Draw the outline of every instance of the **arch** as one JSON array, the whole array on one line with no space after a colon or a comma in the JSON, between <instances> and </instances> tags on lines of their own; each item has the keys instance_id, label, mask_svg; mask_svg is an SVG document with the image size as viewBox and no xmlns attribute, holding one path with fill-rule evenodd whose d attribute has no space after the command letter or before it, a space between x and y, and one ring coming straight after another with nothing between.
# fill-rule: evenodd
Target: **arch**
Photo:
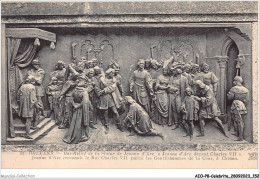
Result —
<instances>
[{"instance_id":1,"label":"arch","mask_svg":"<svg viewBox=\"0 0 260 179\"><path fill-rule=\"evenodd\" d=\"M227 36L223 43L221 53L222 56L227 56L228 51L231 45L235 44L237 47L237 45L233 39L228 36Z\"/></svg>"}]
</instances>

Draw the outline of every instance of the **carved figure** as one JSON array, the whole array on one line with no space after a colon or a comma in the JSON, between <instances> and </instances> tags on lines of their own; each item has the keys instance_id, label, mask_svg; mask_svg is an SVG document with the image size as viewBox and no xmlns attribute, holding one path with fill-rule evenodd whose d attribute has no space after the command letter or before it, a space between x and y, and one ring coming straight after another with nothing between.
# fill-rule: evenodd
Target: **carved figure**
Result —
<instances>
[{"instance_id":1,"label":"carved figure","mask_svg":"<svg viewBox=\"0 0 260 179\"><path fill-rule=\"evenodd\" d=\"M60 93L59 101L61 101L64 97L64 105L63 110L62 121L59 127L57 128L61 129L64 129L69 127L71 122L72 114L72 110L71 95L77 83L76 78L77 80L77 76L71 75L69 80L65 82Z\"/></svg>"},{"instance_id":2,"label":"carved figure","mask_svg":"<svg viewBox=\"0 0 260 179\"><path fill-rule=\"evenodd\" d=\"M53 114L53 118L54 118L56 124L59 125L61 121L61 114L62 106L60 102L59 103L60 92L62 88L62 85L61 85L56 77L52 77L50 82L47 88L46 93L48 96L48 100L50 105L51 113L50 115Z\"/></svg>"},{"instance_id":3,"label":"carved figure","mask_svg":"<svg viewBox=\"0 0 260 179\"><path fill-rule=\"evenodd\" d=\"M152 79L153 87L154 90L156 82L158 76L161 75L162 62L160 63L156 60L152 58L145 60L145 65L148 61L148 64L150 64L150 69L149 66L146 70L150 73ZM153 121L156 121L155 114L156 113L155 109L156 111L155 107L156 109L155 102L155 96L151 96L150 101L151 106L151 110L150 115Z\"/></svg>"},{"instance_id":4,"label":"carved figure","mask_svg":"<svg viewBox=\"0 0 260 179\"><path fill-rule=\"evenodd\" d=\"M205 84L209 86L213 91L215 95L217 95L218 79L214 73L210 71L209 70L209 65L207 63L203 63L201 66L201 72L199 76L199 80L200 80Z\"/></svg>"},{"instance_id":5,"label":"carved figure","mask_svg":"<svg viewBox=\"0 0 260 179\"><path fill-rule=\"evenodd\" d=\"M213 119L217 124L220 128L225 136L228 137L226 134L224 127L221 121L218 117L221 113L218 105L213 91L210 87L199 80L198 79L195 83L199 88L199 97L195 97L195 99L199 101L201 104L199 114L199 119L201 131L201 135L197 136L200 137L204 136L204 127L205 123L204 120L207 119Z\"/></svg>"},{"instance_id":6,"label":"carved figure","mask_svg":"<svg viewBox=\"0 0 260 179\"><path fill-rule=\"evenodd\" d=\"M37 125L41 117L39 116L43 116L44 118L44 108L42 100L42 96L43 97L45 93L42 83L45 76L45 74L44 70L40 68L39 64L39 60L38 59L34 59L31 64L32 66L32 67L28 72L28 76L33 76L33 77L35 80L35 86L36 92L37 102L39 106L39 108L37 110L37 118L35 123L33 124L36 125Z\"/></svg>"},{"instance_id":7,"label":"carved figure","mask_svg":"<svg viewBox=\"0 0 260 179\"><path fill-rule=\"evenodd\" d=\"M201 74L200 76L201 71L200 73L200 68L198 64L195 64L191 62L190 65L191 63L191 68L190 73L191 71L190 75L191 73L192 83L193 83L192 86L191 86L195 96L196 95L197 95L198 92L197 85L195 85L195 81L198 80L202 81Z\"/></svg>"},{"instance_id":8,"label":"carved figure","mask_svg":"<svg viewBox=\"0 0 260 179\"><path fill-rule=\"evenodd\" d=\"M189 129L187 135L183 137L190 136L190 140L194 139L193 138L193 136L194 126L193 121L197 121L198 119L199 104L195 97L194 95L193 97L193 92L191 88L190 89L189 87L185 89L185 93L186 95L183 100L181 105L180 110L182 113L182 117L184 121L188 124Z\"/></svg>"},{"instance_id":9,"label":"carved figure","mask_svg":"<svg viewBox=\"0 0 260 179\"><path fill-rule=\"evenodd\" d=\"M228 99L233 101L231 107L231 115L232 119L234 122L234 126L236 133L232 135L234 135L238 137L238 141L242 141L243 139L244 125L243 116L248 113L245 105L247 103L249 96L249 90L243 86L242 87L243 80L241 76L236 76L234 79L233 83L234 85L230 90L227 95Z\"/></svg>"},{"instance_id":10,"label":"carved figure","mask_svg":"<svg viewBox=\"0 0 260 179\"><path fill-rule=\"evenodd\" d=\"M29 139L33 139L32 138L30 135L30 131L31 125L33 121L34 113L35 112L37 103L36 90L34 85L35 81L33 77L34 76L28 76L25 81L23 85L19 88L17 95L17 99L19 106L19 111L18 115L26 119L26 131L25 135L22 136Z\"/></svg>"},{"instance_id":11,"label":"carved figure","mask_svg":"<svg viewBox=\"0 0 260 179\"><path fill-rule=\"evenodd\" d=\"M117 86L117 81L114 77L114 69L110 68L106 71L106 73L105 77L101 77L99 81L98 85L96 89L98 95L100 99L99 102L98 107L100 111L102 119L104 123L106 129L106 133L108 133L109 129L108 112L109 108L114 115L114 118L116 122L117 126L117 128L123 132L123 130L119 116L118 110L121 107L123 99L122 99Z\"/></svg>"},{"instance_id":12,"label":"carved figure","mask_svg":"<svg viewBox=\"0 0 260 179\"><path fill-rule=\"evenodd\" d=\"M92 69L94 69L94 74L95 78L99 79L101 76L104 76L103 72L102 74L103 71L100 67L96 66Z\"/></svg>"},{"instance_id":13,"label":"carved figure","mask_svg":"<svg viewBox=\"0 0 260 179\"><path fill-rule=\"evenodd\" d=\"M86 57L83 56L83 58L82 56L77 64L77 66L84 65L84 68L88 68L86 66L87 62Z\"/></svg>"},{"instance_id":14,"label":"carved figure","mask_svg":"<svg viewBox=\"0 0 260 179\"><path fill-rule=\"evenodd\" d=\"M141 58L138 62L138 69L134 71L134 72L130 79L130 91L131 93L132 91L134 100L138 103L146 110L149 115L151 115L150 108L150 100L149 95L152 96L154 95L152 78L151 77L149 73L149 72L144 69L145 63L146 62L142 59Z\"/></svg>"},{"instance_id":15,"label":"carved figure","mask_svg":"<svg viewBox=\"0 0 260 179\"><path fill-rule=\"evenodd\" d=\"M191 69L191 65L189 64L184 64L182 68L183 73L181 74L184 76L188 79L188 82L190 86L193 86L193 80L191 74L190 75Z\"/></svg>"},{"instance_id":16,"label":"carved figure","mask_svg":"<svg viewBox=\"0 0 260 179\"><path fill-rule=\"evenodd\" d=\"M98 124L97 123L97 110L98 98L95 91L95 87L97 83L97 79L94 76L94 70L95 69L92 68L88 69L86 73L87 77L86 82L87 83L86 86L88 88L88 92L91 103L93 107L93 114L90 119L90 124L89 126L94 129L96 129L96 127L92 125Z\"/></svg>"},{"instance_id":17,"label":"carved figure","mask_svg":"<svg viewBox=\"0 0 260 179\"><path fill-rule=\"evenodd\" d=\"M74 63L70 63L72 64L69 64L66 70L65 75L65 81L71 80L73 78L78 76L78 72L76 70L76 65Z\"/></svg>"},{"instance_id":18,"label":"carved figure","mask_svg":"<svg viewBox=\"0 0 260 179\"><path fill-rule=\"evenodd\" d=\"M110 62L109 67L113 68L115 70L114 75L115 79L116 78L118 86L118 88L122 97L126 96L125 95L124 90L122 86L122 77L119 73L120 71L120 67L118 63L117 63L113 60L111 60L111 64Z\"/></svg>"},{"instance_id":19,"label":"carved figure","mask_svg":"<svg viewBox=\"0 0 260 179\"><path fill-rule=\"evenodd\" d=\"M119 73L120 71L120 67L118 63L117 63L113 60L110 61L112 62L108 65L115 70L114 73L114 77L116 78L117 82L117 86L120 93L122 100L124 96L125 98L124 88L123 90L122 81L122 77ZM121 106L121 107L118 111L120 115L124 112L125 112L125 106L123 102Z\"/></svg>"},{"instance_id":20,"label":"carved figure","mask_svg":"<svg viewBox=\"0 0 260 179\"><path fill-rule=\"evenodd\" d=\"M170 78L167 73L167 66L164 66L163 70L163 74L157 77L155 88L155 93L156 97L155 104L156 108L155 109L155 120L154 122L158 124L163 126L168 124L169 103L167 89L168 91L169 78Z\"/></svg>"},{"instance_id":21,"label":"carved figure","mask_svg":"<svg viewBox=\"0 0 260 179\"><path fill-rule=\"evenodd\" d=\"M95 58L91 60L93 65L93 68L99 65L98 61L99 60Z\"/></svg>"},{"instance_id":22,"label":"carved figure","mask_svg":"<svg viewBox=\"0 0 260 179\"><path fill-rule=\"evenodd\" d=\"M78 144L76 143L87 141L89 138L89 131L90 113L92 109L91 103L90 102L88 93L88 89L85 88L85 84L84 81L82 81L78 83L71 96L72 100L73 111L71 123L67 133L64 138L63 141L70 144Z\"/></svg>"},{"instance_id":23,"label":"carved figure","mask_svg":"<svg viewBox=\"0 0 260 179\"><path fill-rule=\"evenodd\" d=\"M95 67L94 66L93 62L94 61L90 60L86 62L86 67L87 69Z\"/></svg>"},{"instance_id":24,"label":"carved figure","mask_svg":"<svg viewBox=\"0 0 260 179\"><path fill-rule=\"evenodd\" d=\"M78 63L78 64L75 69L76 69L77 73L77 80L85 82L87 81L87 71L88 71L85 67L85 63Z\"/></svg>"},{"instance_id":25,"label":"carved figure","mask_svg":"<svg viewBox=\"0 0 260 179\"><path fill-rule=\"evenodd\" d=\"M65 80L65 75L66 71L65 64L63 61L58 61L56 65L56 67L55 71L54 71L50 74L50 78L55 77L57 78L58 82L59 85L63 85Z\"/></svg>"},{"instance_id":26,"label":"carved figure","mask_svg":"<svg viewBox=\"0 0 260 179\"><path fill-rule=\"evenodd\" d=\"M157 136L163 139L164 139L163 135L154 131L152 131L152 127L151 120L148 114L140 105L135 102L132 97L126 95L125 100L126 98L126 102L129 106L129 111L127 114L126 118L124 119L124 123L127 128L130 129L131 133L130 136L135 134L133 133L135 133L142 136Z\"/></svg>"},{"instance_id":27,"label":"carved figure","mask_svg":"<svg viewBox=\"0 0 260 179\"><path fill-rule=\"evenodd\" d=\"M170 75L172 75L171 67L173 62L174 62L175 58L175 54L172 55L174 56L172 56L168 59L163 62L163 67L166 68L167 68L167 73Z\"/></svg>"},{"instance_id":28,"label":"carved figure","mask_svg":"<svg viewBox=\"0 0 260 179\"><path fill-rule=\"evenodd\" d=\"M161 63L157 62L157 60L151 58L146 60L145 61L145 70L147 70L150 74L153 81L153 85L155 85L156 81L156 79L160 74L160 72L162 65Z\"/></svg>"},{"instance_id":29,"label":"carved figure","mask_svg":"<svg viewBox=\"0 0 260 179\"><path fill-rule=\"evenodd\" d=\"M169 83L168 94L169 92L169 116L168 125L171 126L174 124L176 125L174 129L173 130L179 127L180 124L182 124L181 119L182 121L180 111L181 102L184 98L185 90L188 86L189 88L188 79L184 76L182 74L182 63L180 62L174 62L171 67L171 70L173 74L170 78Z\"/></svg>"}]
</instances>

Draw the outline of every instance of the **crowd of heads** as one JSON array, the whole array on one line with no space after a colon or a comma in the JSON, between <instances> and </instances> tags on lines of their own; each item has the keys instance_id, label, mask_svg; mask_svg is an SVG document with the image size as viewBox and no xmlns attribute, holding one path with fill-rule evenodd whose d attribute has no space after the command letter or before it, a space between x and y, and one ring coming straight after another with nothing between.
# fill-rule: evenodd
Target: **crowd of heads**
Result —
<instances>
[{"instance_id":1,"label":"crowd of heads","mask_svg":"<svg viewBox=\"0 0 260 179\"><path fill-rule=\"evenodd\" d=\"M209 65L205 62L200 64L201 65L192 62L186 63L181 61L170 63L166 61L162 61L158 62L157 60L153 59L139 59L137 62L137 68L141 70L146 69L144 70L148 70L148 71L152 69L154 70L158 70L162 69L162 73L165 75L171 75L185 73L183 72L188 73L194 75L201 72L207 73L210 69Z\"/></svg>"}]
</instances>

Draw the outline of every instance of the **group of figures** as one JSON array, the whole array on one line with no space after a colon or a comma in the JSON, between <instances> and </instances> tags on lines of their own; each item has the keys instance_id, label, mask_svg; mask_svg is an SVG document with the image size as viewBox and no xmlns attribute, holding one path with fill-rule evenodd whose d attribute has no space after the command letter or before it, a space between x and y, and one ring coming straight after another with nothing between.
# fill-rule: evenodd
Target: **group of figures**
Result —
<instances>
[{"instance_id":1,"label":"group of figures","mask_svg":"<svg viewBox=\"0 0 260 179\"><path fill-rule=\"evenodd\" d=\"M163 126L165 125L174 126L173 131L181 126L186 130L187 134L192 141L194 128L194 121L199 120L201 134L198 136L204 136L204 131L205 119L211 119L217 122L218 125L221 129L224 135L227 136L225 130L221 121L218 117L221 113L217 103L216 98L218 80L214 73L209 71L209 65L205 63L200 66L192 63L186 64L183 62L177 62L173 55L170 59L156 66L158 69L161 65L162 70L162 74L155 79L153 79L149 72L145 68L145 60L138 60L138 68L134 73L130 81L130 89L133 93L134 98L146 111L151 116L153 121L158 124Z\"/></svg>"},{"instance_id":2,"label":"group of figures","mask_svg":"<svg viewBox=\"0 0 260 179\"><path fill-rule=\"evenodd\" d=\"M71 63L66 67L64 61L57 61L56 70L50 74L51 80L46 90L50 107L50 115L55 121L59 129L69 129L62 140L67 143L77 143L86 141L90 138L89 134L90 128L97 129L96 125L99 119L104 126L106 135L109 131L109 118L114 118L117 128L123 132L125 128L129 130L131 135L137 134L143 136L156 136L164 138L162 134L157 132L153 127L152 122L164 126L174 126L173 130L182 126L186 131L192 141L194 128L194 121L199 121L200 133L199 137L205 136L204 131L205 119L214 120L218 125L226 137L227 137L224 127L219 117L221 113L216 100L217 92L218 80L214 73L209 70L209 65L204 63L199 66L198 64L190 63L177 62L173 55L170 59L159 62L153 59L144 60L142 59L138 60L137 68L133 73L129 81L131 96L126 96L122 84L122 76L119 74L120 70L118 63L112 60L104 72L97 59L87 60L84 56L76 63ZM31 139L30 133L30 129L36 127L41 118L45 117L42 98L45 94L42 84L45 74L44 70L39 67L39 60L35 58L32 62L32 69L28 71L28 74L24 82L19 89L17 97L19 105L19 116L26 119L26 133L24 137ZM247 89L242 86L242 77L236 76L234 80L234 86L228 94L228 99L233 100L231 111L236 133L240 140L243 140L243 133L244 125L242 116L247 113L245 105L249 93ZM126 114L125 118L121 119L122 114Z\"/></svg>"},{"instance_id":3,"label":"group of figures","mask_svg":"<svg viewBox=\"0 0 260 179\"><path fill-rule=\"evenodd\" d=\"M191 62L186 64L184 62L178 61L174 55L169 59L159 63L154 59L146 60L140 59L138 62L138 69L133 74L130 80L130 90L133 94L134 100L143 107L150 116L154 123L164 126L174 126L173 131L181 126L184 128L187 134L184 137L190 136L190 140L193 140L194 121L199 121L200 133L197 137L201 137L205 136L204 128L205 124L205 120L214 120L220 128L224 136L228 137L221 120L219 118L221 112L216 100L218 84L218 79L214 73L210 71L209 65L205 62L200 65ZM227 95L228 99L232 101L231 109L230 109L232 121L234 122L235 136L237 136L239 141L243 140L243 134L244 126L243 117L247 112L245 105L249 96L249 90L242 85L243 80L241 76L236 76L234 79L234 87L231 88ZM152 67L154 71L158 71L158 69L162 68L162 74L154 73L155 74L149 73L150 67Z\"/></svg>"}]
</instances>

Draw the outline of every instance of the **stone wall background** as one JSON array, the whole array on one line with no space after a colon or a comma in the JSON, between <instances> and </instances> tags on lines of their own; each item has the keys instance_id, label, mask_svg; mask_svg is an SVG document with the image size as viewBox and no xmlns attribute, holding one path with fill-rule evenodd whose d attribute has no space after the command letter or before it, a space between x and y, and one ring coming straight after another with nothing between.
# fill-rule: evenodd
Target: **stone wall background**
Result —
<instances>
[{"instance_id":1,"label":"stone wall background","mask_svg":"<svg viewBox=\"0 0 260 179\"><path fill-rule=\"evenodd\" d=\"M154 57L157 61L164 60L170 57L169 48L169 40L179 48L183 42L189 41L190 45L184 44L185 48L182 50L188 49L190 57L192 51L199 54L200 63L207 61L211 69L217 76L220 80L220 70L218 62L214 59L208 60L210 59L205 60L205 57L212 57L221 56L223 43L227 35L237 36L236 32L225 32L223 28L216 29L204 28L199 29L195 28L188 29L186 28L181 29L171 28L151 28L147 29L139 28L132 28L128 29L124 28L100 28L78 29L59 28L57 29L46 28L43 29L57 34L57 39L56 48L52 50L47 42L41 41L41 47L36 57L40 59L41 66L45 71L46 75L43 84L45 88L46 88L50 80L50 73L55 70L56 61L63 60L67 65L72 62L72 51L71 44L76 42L77 43L84 40L91 39L96 47L96 49L102 40L107 39L113 44L114 50L114 59L117 61L121 68L120 74L123 78L123 87L127 95L129 95L129 85L128 81L131 75L136 68L136 64L139 58L146 59L150 58L150 47L155 45L159 48L154 48ZM246 140L251 141L252 139L252 121L251 102L248 105L248 113L245 122L245 136ZM251 70L251 61L245 64L241 73L245 82L244 84L251 92L252 88L252 74L248 74ZM103 69L105 70L112 56L108 54L107 56L103 56ZM160 72L155 72L151 72L153 78L156 78ZM77 60L81 57L80 53L76 52ZM44 102L47 110L48 108L48 104L45 98ZM219 96L217 100L220 105L221 102ZM220 92L220 86L218 89L218 95ZM234 39L241 41L242 37L239 39ZM23 73L26 74L26 68ZM252 98L250 94L250 102ZM79 51L77 46L76 51ZM242 47L244 52L245 47Z\"/></svg>"}]
</instances>

